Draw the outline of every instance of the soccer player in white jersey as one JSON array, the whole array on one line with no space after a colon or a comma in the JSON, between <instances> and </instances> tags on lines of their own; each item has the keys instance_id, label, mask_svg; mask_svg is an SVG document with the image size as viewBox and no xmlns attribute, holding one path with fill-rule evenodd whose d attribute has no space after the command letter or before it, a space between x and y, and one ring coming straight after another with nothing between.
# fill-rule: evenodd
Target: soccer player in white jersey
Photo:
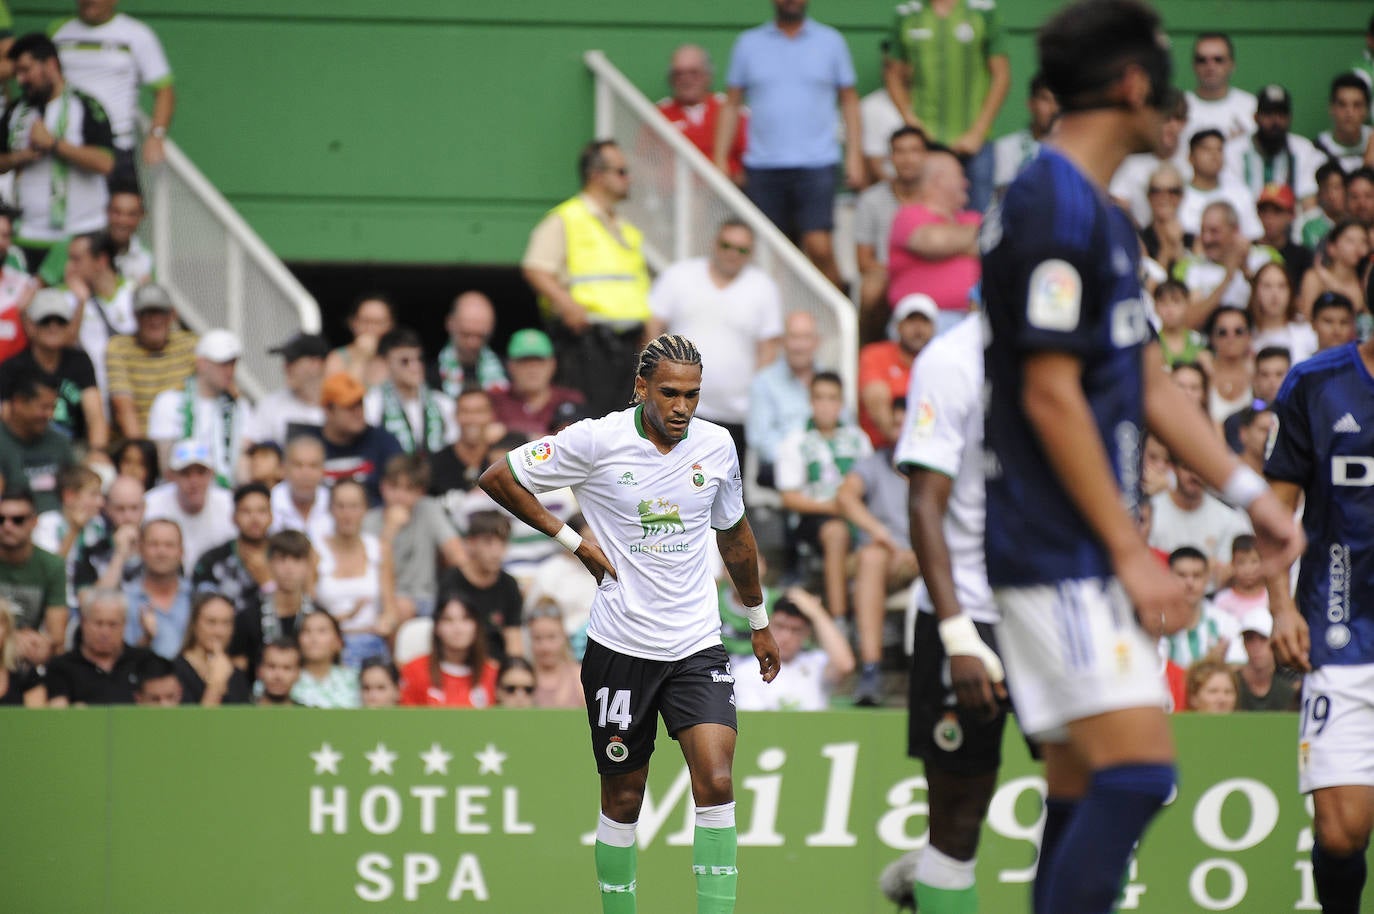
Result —
<instances>
[{"instance_id":1,"label":"soccer player in white jersey","mask_svg":"<svg viewBox=\"0 0 1374 914\"><path fill-rule=\"evenodd\" d=\"M1139 243L1129 217L1110 203L1106 188L1125 156L1159 146L1171 59L1157 14L1139 0L1080 0L1051 17L1036 36L1041 70L1062 108L1058 130L982 222L983 294L990 333L984 362L988 388L984 429L987 517L984 540L989 580L1003 617L998 631L1019 724L1044 744L1048 781L1075 772L1086 786L1051 854L1043 854L1037 871L1036 914L1108 914L1118 894L1132 849L1175 786L1174 753L1158 669L1157 638L1183 626L1188 610L1181 584L1162 573L1132 515L1141 498L1141 454L1147 429L1231 503L1248 509L1265 561L1274 569L1296 558L1303 540L1291 517L1255 471L1240 464L1165 375L1158 345L1151 340L1139 279Z\"/></svg>"},{"instance_id":2,"label":"soccer player in white jersey","mask_svg":"<svg viewBox=\"0 0 1374 914\"><path fill-rule=\"evenodd\" d=\"M693 865L700 914L728 914L734 910L737 876L732 762L737 729L733 679L721 640L716 591L708 552L713 527L722 560L749 615L753 647L765 683L774 680L781 664L763 604L755 539L745 515L738 457L727 430L694 417L701 386L701 357L691 341L677 334L655 338L638 357L633 408L581 422L517 449L482 474L480 486L512 514L571 549L597 580L582 671L594 757L601 777L601 809L594 852L604 914L632 914L635 910L635 833L660 713L670 735L680 743L689 770L696 813ZM534 495L571 485L596 542L586 541L542 507Z\"/></svg>"},{"instance_id":3,"label":"soccer player in white jersey","mask_svg":"<svg viewBox=\"0 0 1374 914\"><path fill-rule=\"evenodd\" d=\"M1299 787L1314 798L1314 840L1311 855L1315 890L1324 914L1357 914L1366 877L1366 855L1374 819L1374 341L1328 349L1293 367L1273 403L1277 423L1265 469L1281 501L1294 510L1304 495L1303 523L1310 543L1300 565L1295 604L1287 567L1269 579L1270 609L1274 619L1272 638L1277 661L1305 672L1299 742Z\"/></svg>"},{"instance_id":4,"label":"soccer player in white jersey","mask_svg":"<svg viewBox=\"0 0 1374 914\"><path fill-rule=\"evenodd\" d=\"M981 825L996 785L1006 714L1006 691L992 627L1000 618L988 583L983 546L985 504L982 459L984 410L982 405L984 336L981 315L973 314L931 343L914 365L908 388L908 412L893 461L908 477L911 540L922 570L922 584L912 591L918 612L909 689L908 755L922 760L929 789L929 844L918 853L914 874L916 907L923 914L957 914L978 909L974 883L975 860ZM1058 820L1053 809L1047 819L1047 837Z\"/></svg>"}]
</instances>

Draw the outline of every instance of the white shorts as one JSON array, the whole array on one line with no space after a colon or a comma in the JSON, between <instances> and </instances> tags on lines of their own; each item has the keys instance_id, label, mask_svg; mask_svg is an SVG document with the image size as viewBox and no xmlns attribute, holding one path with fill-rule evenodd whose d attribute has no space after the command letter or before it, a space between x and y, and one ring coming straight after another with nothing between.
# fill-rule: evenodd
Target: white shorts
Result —
<instances>
[{"instance_id":1,"label":"white shorts","mask_svg":"<svg viewBox=\"0 0 1374 914\"><path fill-rule=\"evenodd\" d=\"M1374 664L1357 665L1327 665L1310 672L1304 679L1299 738L1299 786L1302 793L1333 786L1374 786Z\"/></svg>"},{"instance_id":2,"label":"white shorts","mask_svg":"<svg viewBox=\"0 0 1374 914\"><path fill-rule=\"evenodd\" d=\"M1157 643L1142 630L1123 588L1115 578L1069 580L1056 585L998 588L993 595L1002 612L998 640L1019 721L1024 733L1052 743L1067 740L1067 723L1111 711L1139 707L1166 708L1167 697Z\"/></svg>"}]
</instances>

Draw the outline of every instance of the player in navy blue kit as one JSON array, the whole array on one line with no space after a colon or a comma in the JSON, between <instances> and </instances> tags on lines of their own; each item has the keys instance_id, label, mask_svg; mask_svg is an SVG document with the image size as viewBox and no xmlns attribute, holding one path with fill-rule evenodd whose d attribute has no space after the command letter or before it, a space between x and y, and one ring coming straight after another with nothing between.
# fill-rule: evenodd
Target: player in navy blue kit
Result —
<instances>
[{"instance_id":1,"label":"player in navy blue kit","mask_svg":"<svg viewBox=\"0 0 1374 914\"><path fill-rule=\"evenodd\" d=\"M1366 852L1374 819L1374 376L1374 341L1329 349L1293 367L1273 404L1278 423L1265 471L1280 499L1294 509L1305 495L1303 524L1309 543L1300 565L1295 605L1287 568L1270 579L1270 606L1274 619L1273 644L1278 662L1305 671L1299 742L1299 787L1313 796L1315 841L1312 851L1314 885L1324 914L1356 914L1366 876Z\"/></svg>"},{"instance_id":2,"label":"player in navy blue kit","mask_svg":"<svg viewBox=\"0 0 1374 914\"><path fill-rule=\"evenodd\" d=\"M1269 562L1291 562L1300 549L1301 533L1262 479L1228 452L1202 413L1170 383L1148 325L1139 282L1138 242L1128 217L1110 202L1105 187L1126 155L1158 148L1169 81L1169 55L1156 13L1134 0L1091 0L1067 7L1044 25L1037 38L1041 71L1064 111L1055 135L985 219L980 240L989 342L984 361L990 391L985 426L987 512L985 547L989 580L1004 621L998 635L1017 714L1024 730L1044 743L1048 779L1065 795L1051 796L1034 894L1037 914L1107 914L1117 896L1132 848L1174 787L1174 758L1156 642L1185 624L1188 612L1181 585L1161 571L1132 518L1140 495L1141 456L1146 428L1233 504L1247 508Z\"/></svg>"}]
</instances>

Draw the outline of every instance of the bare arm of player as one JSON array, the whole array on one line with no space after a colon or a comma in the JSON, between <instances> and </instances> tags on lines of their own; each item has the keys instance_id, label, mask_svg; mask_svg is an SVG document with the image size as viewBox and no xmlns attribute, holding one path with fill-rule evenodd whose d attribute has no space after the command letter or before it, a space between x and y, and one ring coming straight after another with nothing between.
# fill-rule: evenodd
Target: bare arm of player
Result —
<instances>
[{"instance_id":1,"label":"bare arm of player","mask_svg":"<svg viewBox=\"0 0 1374 914\"><path fill-rule=\"evenodd\" d=\"M941 472L914 466L908 474L909 486L908 507L911 542L938 621L961 616L948 548L944 535L943 525L954 480ZM949 656L951 681L959 706L991 718L997 711L996 700L1007 696L1003 683L993 684L981 659L973 655L957 654Z\"/></svg>"},{"instance_id":2,"label":"bare arm of player","mask_svg":"<svg viewBox=\"0 0 1374 914\"><path fill-rule=\"evenodd\" d=\"M534 495L516 480L505 460L499 460L485 470L479 480L479 485L490 497L509 512L553 539L565 524L545 508ZM613 580L617 577L615 570L600 547L584 538L575 554L599 584L608 573Z\"/></svg>"},{"instance_id":3,"label":"bare arm of player","mask_svg":"<svg viewBox=\"0 0 1374 914\"><path fill-rule=\"evenodd\" d=\"M1276 661L1281 665L1305 672L1310 671L1310 628L1292 600L1291 565L1274 569L1266 578L1270 611L1273 618L1271 641ZM1303 491L1297 484L1273 479L1270 484L1276 498L1289 512L1290 517L1296 510Z\"/></svg>"},{"instance_id":4,"label":"bare arm of player","mask_svg":"<svg viewBox=\"0 0 1374 914\"><path fill-rule=\"evenodd\" d=\"M757 543L748 520L743 516L738 523L729 529L717 532L717 546L726 569L744 606L749 607L759 606L764 600L759 576ZM770 627L752 630L751 641L754 653L759 662L761 676L764 682L772 682L780 669L780 654Z\"/></svg>"},{"instance_id":5,"label":"bare arm of player","mask_svg":"<svg viewBox=\"0 0 1374 914\"><path fill-rule=\"evenodd\" d=\"M1075 356L1058 352L1038 352L1028 356L1024 370L1022 399L1024 412L1041 443L1050 464L1069 498L1104 546L1145 630L1153 636L1175 633L1187 626L1191 613L1181 583L1173 576L1159 574L1159 565L1122 504L1121 495L1082 388L1082 364Z\"/></svg>"},{"instance_id":6,"label":"bare arm of player","mask_svg":"<svg viewBox=\"0 0 1374 914\"><path fill-rule=\"evenodd\" d=\"M1169 379L1158 344L1152 342L1144 352L1146 424L1175 457L1199 474L1207 484L1220 492L1241 463L1216 433L1209 417L1197 408L1179 388ZM1287 569L1305 548L1304 536L1294 520L1294 511L1285 508L1271 490L1265 490L1245 508L1251 519L1267 574Z\"/></svg>"}]
</instances>

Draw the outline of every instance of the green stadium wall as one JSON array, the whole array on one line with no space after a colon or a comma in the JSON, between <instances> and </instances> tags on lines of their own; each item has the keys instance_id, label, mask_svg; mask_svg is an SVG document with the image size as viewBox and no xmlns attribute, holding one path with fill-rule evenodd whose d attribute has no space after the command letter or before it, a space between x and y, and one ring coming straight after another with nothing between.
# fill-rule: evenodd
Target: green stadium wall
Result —
<instances>
[{"instance_id":1,"label":"green stadium wall","mask_svg":"<svg viewBox=\"0 0 1374 914\"><path fill-rule=\"evenodd\" d=\"M160 34L176 73L180 105L172 134L281 257L292 261L497 264L518 262L529 230L545 210L574 189L574 153L592 132L592 81L580 58L585 49L600 48L652 99L664 94L668 53L681 42L699 42L713 53L722 82L733 36L767 17L772 7L764 0L700 0L689 4L650 0L602 0L588 5L559 0L384 0L126 0L119 9L146 20ZM1226 29L1238 43L1237 84L1250 90L1270 79L1287 84L1295 95L1297 129L1312 134L1324 124L1326 85L1361 53L1369 4L1344 0L1165 0L1159 4L1172 35L1181 83L1190 84L1190 41L1200 30ZM894 6L891 0L812 0L814 16L841 29L851 46L863 92L878 86L878 46ZM1021 127L1025 83L1032 71L1034 27L1058 4L1047 0L1002 0L1013 67L1013 91L997 125L999 132ZM19 28L39 28L73 9L71 0L10 0Z\"/></svg>"},{"instance_id":2,"label":"green stadium wall","mask_svg":"<svg viewBox=\"0 0 1374 914\"><path fill-rule=\"evenodd\" d=\"M0 710L0 771L6 826L0 829L0 860L6 861L2 909L27 914L343 914L350 912L486 911L517 914L598 910L589 833L595 828L598 788L582 713L574 711L315 711L247 708L199 709L92 709L63 711ZM926 841L927 796L919 765L905 758L905 714L887 711L839 711L810 714L742 714L735 770L740 852L739 910L762 914L885 914L894 908L878 893L877 877L886 864ZM1296 714L1250 714L1224 718L1182 714L1172 721L1181 756L1179 792L1150 829L1124 891L1122 910L1150 914L1215 911L1257 914L1316 910L1310 872L1310 812L1296 788ZM992 803L977 866L982 911L1026 912L1044 784L1018 735L1009 728L999 786ZM675 745L661 732L638 834L640 910L680 914L696 910L691 867L692 813L686 768Z\"/></svg>"}]
</instances>

